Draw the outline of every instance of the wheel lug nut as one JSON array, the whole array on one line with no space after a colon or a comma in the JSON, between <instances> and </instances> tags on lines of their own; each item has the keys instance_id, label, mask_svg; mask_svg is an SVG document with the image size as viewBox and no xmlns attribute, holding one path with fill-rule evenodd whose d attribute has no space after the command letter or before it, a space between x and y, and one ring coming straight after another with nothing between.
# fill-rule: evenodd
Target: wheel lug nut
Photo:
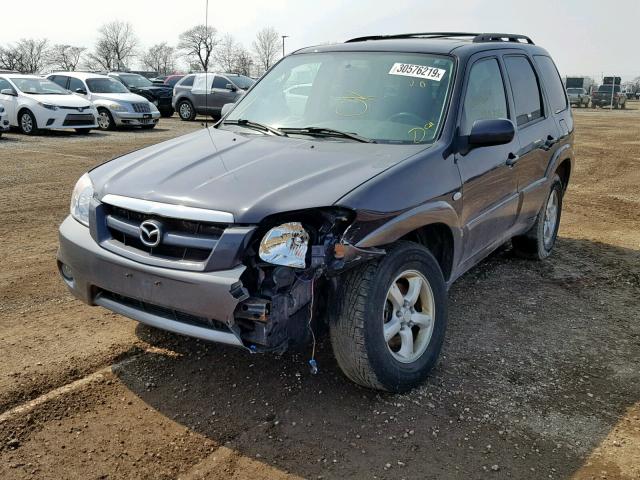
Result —
<instances>
[{"instance_id":1,"label":"wheel lug nut","mask_svg":"<svg viewBox=\"0 0 640 480\"><path fill-rule=\"evenodd\" d=\"M402 317L403 315L401 311L399 309L396 313L397 318L398 317Z\"/></svg>"}]
</instances>

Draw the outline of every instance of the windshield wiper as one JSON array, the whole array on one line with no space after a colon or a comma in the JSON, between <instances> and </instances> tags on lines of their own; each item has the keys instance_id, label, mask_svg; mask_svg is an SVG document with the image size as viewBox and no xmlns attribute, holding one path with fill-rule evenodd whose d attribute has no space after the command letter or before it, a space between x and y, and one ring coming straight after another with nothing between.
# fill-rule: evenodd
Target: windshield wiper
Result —
<instances>
[{"instance_id":1,"label":"windshield wiper","mask_svg":"<svg viewBox=\"0 0 640 480\"><path fill-rule=\"evenodd\" d=\"M274 127L249 120L245 119L240 119L236 120L227 120L223 122L223 125L232 125L243 126L254 129L270 133L274 135L281 136L287 136L287 134L283 131Z\"/></svg>"},{"instance_id":2,"label":"windshield wiper","mask_svg":"<svg viewBox=\"0 0 640 480\"><path fill-rule=\"evenodd\" d=\"M281 130L286 133L316 136L325 136L351 139L363 143L376 143L375 140L364 137L355 133L346 132L334 129L322 127L305 127L303 128L282 128Z\"/></svg>"}]
</instances>

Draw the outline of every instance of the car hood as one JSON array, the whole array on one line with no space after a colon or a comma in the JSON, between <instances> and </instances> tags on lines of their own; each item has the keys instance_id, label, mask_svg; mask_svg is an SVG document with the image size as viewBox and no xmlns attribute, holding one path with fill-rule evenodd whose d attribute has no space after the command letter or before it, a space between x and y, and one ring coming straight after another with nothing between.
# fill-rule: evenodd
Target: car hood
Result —
<instances>
[{"instance_id":1,"label":"car hood","mask_svg":"<svg viewBox=\"0 0 640 480\"><path fill-rule=\"evenodd\" d=\"M74 94L64 95L33 95L25 93L24 95L29 98L41 103L45 103L54 105L58 106L77 107L92 107L89 101L78 96Z\"/></svg>"},{"instance_id":2,"label":"car hood","mask_svg":"<svg viewBox=\"0 0 640 480\"><path fill-rule=\"evenodd\" d=\"M107 100L120 102L139 103L146 103L149 101L147 99L139 95L132 93L92 93L91 98L93 101L98 100Z\"/></svg>"},{"instance_id":3,"label":"car hood","mask_svg":"<svg viewBox=\"0 0 640 480\"><path fill-rule=\"evenodd\" d=\"M425 145L387 145L358 143L354 142L244 134L209 128L128 154L99 166L90 173L98 199L112 194L165 203L232 212L237 223L257 223L270 214L332 205L347 193L381 172L424 149Z\"/></svg>"},{"instance_id":4,"label":"car hood","mask_svg":"<svg viewBox=\"0 0 640 480\"><path fill-rule=\"evenodd\" d=\"M150 86L146 87L128 87L130 90L135 91L146 92L154 96L158 97L171 96L172 94L172 89L168 87L156 86Z\"/></svg>"}]
</instances>

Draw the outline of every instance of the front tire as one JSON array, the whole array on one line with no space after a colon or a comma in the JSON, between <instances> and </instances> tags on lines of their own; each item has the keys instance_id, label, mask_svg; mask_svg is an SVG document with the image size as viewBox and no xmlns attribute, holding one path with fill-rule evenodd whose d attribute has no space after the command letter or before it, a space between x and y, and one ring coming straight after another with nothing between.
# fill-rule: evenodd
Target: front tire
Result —
<instances>
[{"instance_id":1,"label":"front tire","mask_svg":"<svg viewBox=\"0 0 640 480\"><path fill-rule=\"evenodd\" d=\"M513 238L512 243L515 253L521 257L536 260L543 260L549 256L556 242L561 216L564 188L559 176L555 175L548 195L542 208L538 215L536 221L529 231L522 235Z\"/></svg>"},{"instance_id":2,"label":"front tire","mask_svg":"<svg viewBox=\"0 0 640 480\"><path fill-rule=\"evenodd\" d=\"M115 123L111 114L108 109L104 108L100 108L98 111L98 117L97 121L99 129L107 131L115 129Z\"/></svg>"},{"instance_id":3,"label":"front tire","mask_svg":"<svg viewBox=\"0 0 640 480\"><path fill-rule=\"evenodd\" d=\"M190 101L186 100L182 100L178 105L178 113L181 120L186 121L191 121L195 120L196 116L196 112L194 106Z\"/></svg>"},{"instance_id":4,"label":"front tire","mask_svg":"<svg viewBox=\"0 0 640 480\"><path fill-rule=\"evenodd\" d=\"M21 132L26 135L35 135L39 133L36 119L32 112L28 110L24 110L20 112L18 120L18 124Z\"/></svg>"},{"instance_id":5,"label":"front tire","mask_svg":"<svg viewBox=\"0 0 640 480\"><path fill-rule=\"evenodd\" d=\"M447 300L445 282L437 261L427 249L415 243L403 241L391 246L383 258L355 268L344 275L341 280L341 294L330 322L330 336L335 356L340 367L346 376L356 383L365 387L393 392L407 391L422 383L436 363L443 343L447 320Z\"/></svg>"}]
</instances>

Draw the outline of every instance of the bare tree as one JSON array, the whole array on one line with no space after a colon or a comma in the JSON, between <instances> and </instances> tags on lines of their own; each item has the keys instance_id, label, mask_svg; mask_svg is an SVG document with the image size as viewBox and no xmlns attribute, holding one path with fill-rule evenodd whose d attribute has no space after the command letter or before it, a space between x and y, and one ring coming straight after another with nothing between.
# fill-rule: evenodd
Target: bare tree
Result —
<instances>
[{"instance_id":1,"label":"bare tree","mask_svg":"<svg viewBox=\"0 0 640 480\"><path fill-rule=\"evenodd\" d=\"M145 66L163 75L169 75L175 71L176 61L176 49L165 42L154 45L148 49L148 51L143 55L142 61Z\"/></svg>"},{"instance_id":2,"label":"bare tree","mask_svg":"<svg viewBox=\"0 0 640 480\"><path fill-rule=\"evenodd\" d=\"M12 69L16 69L23 73L38 73L47 65L47 59L48 39L21 39L13 48L15 52L11 55L16 61Z\"/></svg>"},{"instance_id":3,"label":"bare tree","mask_svg":"<svg viewBox=\"0 0 640 480\"><path fill-rule=\"evenodd\" d=\"M198 64L203 71L207 71L209 66L212 54L218 42L217 35L217 31L213 26L198 25L180 34L178 48L182 50L188 56L190 65Z\"/></svg>"},{"instance_id":4,"label":"bare tree","mask_svg":"<svg viewBox=\"0 0 640 480\"><path fill-rule=\"evenodd\" d=\"M48 57L48 63L52 68L67 71L75 71L80 63L83 54L86 50L86 48L63 44L56 44L49 50Z\"/></svg>"},{"instance_id":5,"label":"bare tree","mask_svg":"<svg viewBox=\"0 0 640 480\"><path fill-rule=\"evenodd\" d=\"M225 34L217 46L216 50L214 52L213 56L216 63L224 72L233 72L236 65L236 58L241 47L231 34Z\"/></svg>"},{"instance_id":6,"label":"bare tree","mask_svg":"<svg viewBox=\"0 0 640 480\"><path fill-rule=\"evenodd\" d=\"M236 53L234 61L234 65L232 71L242 75L251 76L252 71L254 63L250 53L243 47L240 47Z\"/></svg>"},{"instance_id":7,"label":"bare tree","mask_svg":"<svg viewBox=\"0 0 640 480\"><path fill-rule=\"evenodd\" d=\"M23 52L19 49L17 45L10 45L6 47L0 47L0 68L5 70L14 71L22 71L24 64L24 57Z\"/></svg>"},{"instance_id":8,"label":"bare tree","mask_svg":"<svg viewBox=\"0 0 640 480\"><path fill-rule=\"evenodd\" d=\"M253 43L253 47L258 65L262 73L271 67L279 55L279 33L272 27L265 27L257 33L255 41Z\"/></svg>"},{"instance_id":9,"label":"bare tree","mask_svg":"<svg viewBox=\"0 0 640 480\"><path fill-rule=\"evenodd\" d=\"M131 24L127 22L117 21L112 21L102 26L99 30L99 36L94 49L93 53L89 55L87 63L95 68L96 66L105 70L120 69L126 69L129 60L135 56L138 42Z\"/></svg>"}]
</instances>

